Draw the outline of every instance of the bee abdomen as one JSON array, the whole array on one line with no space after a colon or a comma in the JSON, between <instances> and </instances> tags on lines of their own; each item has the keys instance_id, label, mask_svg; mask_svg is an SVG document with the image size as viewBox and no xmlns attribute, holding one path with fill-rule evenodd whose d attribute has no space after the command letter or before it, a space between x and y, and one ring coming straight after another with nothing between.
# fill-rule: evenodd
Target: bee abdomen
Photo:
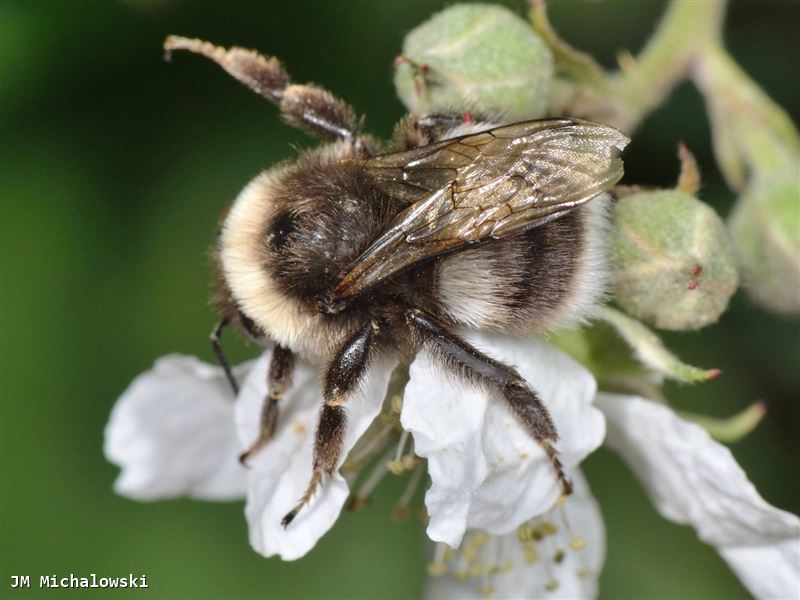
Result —
<instances>
[{"instance_id":1,"label":"bee abdomen","mask_svg":"<svg viewBox=\"0 0 800 600\"><path fill-rule=\"evenodd\" d=\"M517 333L538 333L570 326L588 318L603 300L606 277L605 243L607 224L608 197L604 195L561 218L507 240L492 243L445 258L438 267L436 293L443 313L456 323L476 329Z\"/></svg>"}]
</instances>

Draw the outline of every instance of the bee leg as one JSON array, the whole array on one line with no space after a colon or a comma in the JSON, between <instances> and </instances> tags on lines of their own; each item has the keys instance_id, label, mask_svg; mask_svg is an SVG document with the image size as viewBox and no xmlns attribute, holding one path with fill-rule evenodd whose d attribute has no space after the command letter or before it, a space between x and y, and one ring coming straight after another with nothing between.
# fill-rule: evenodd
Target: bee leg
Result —
<instances>
[{"instance_id":1,"label":"bee leg","mask_svg":"<svg viewBox=\"0 0 800 600\"><path fill-rule=\"evenodd\" d=\"M240 455L239 460L243 465L254 454L264 446L273 437L278 417L278 405L291 385L292 374L295 362L293 352L277 344L273 351L268 372L268 392L263 402L260 418L260 429L258 437L248 449Z\"/></svg>"},{"instance_id":2,"label":"bee leg","mask_svg":"<svg viewBox=\"0 0 800 600\"><path fill-rule=\"evenodd\" d=\"M340 456L346 429L346 410L342 405L364 376L374 353L374 340L377 324L369 322L342 344L332 361L328 364L324 378L324 401L315 435L312 476L306 491L290 512L285 515L281 522L284 527L288 526L304 506L310 501L325 476L331 476L336 468Z\"/></svg>"},{"instance_id":3,"label":"bee leg","mask_svg":"<svg viewBox=\"0 0 800 600\"><path fill-rule=\"evenodd\" d=\"M311 479L304 494L291 511L286 514L280 522L285 529L294 519L303 507L311 500L324 477L332 475L339 457L346 429L346 410L341 406L330 406L323 403L315 436L313 467Z\"/></svg>"},{"instance_id":4,"label":"bee leg","mask_svg":"<svg viewBox=\"0 0 800 600\"><path fill-rule=\"evenodd\" d=\"M215 355L220 365L223 369L227 379L232 389L234 397L238 396L239 391L239 387L229 362L221 346L221 336L223 329L230 324L229 318L222 318L215 326L209 336L210 342Z\"/></svg>"},{"instance_id":5,"label":"bee leg","mask_svg":"<svg viewBox=\"0 0 800 600\"><path fill-rule=\"evenodd\" d=\"M308 84L304 85L294 84L281 62L277 58L265 56L255 51L237 47L226 49L202 40L169 35L164 44L167 60L173 50L184 50L201 55L215 62L232 76L266 99L278 105L285 120L290 124L322 138L331 140L342 139L349 141L360 150L365 144L359 134L362 122L357 117L352 107L323 88Z\"/></svg>"},{"instance_id":6,"label":"bee leg","mask_svg":"<svg viewBox=\"0 0 800 600\"><path fill-rule=\"evenodd\" d=\"M498 391L518 420L530 435L541 445L554 469L564 495L572 493L572 486L564 471L553 444L559 437L548 411L534 389L528 385L515 369L491 358L448 330L446 325L421 310L413 309L406 313L406 318L417 346L432 352L449 370L458 375L467 377L475 383Z\"/></svg>"},{"instance_id":7,"label":"bee leg","mask_svg":"<svg viewBox=\"0 0 800 600\"><path fill-rule=\"evenodd\" d=\"M477 117L473 112L464 112L459 114L444 114L438 113L421 116L417 118L416 123L417 128L427 131L431 135L434 141L440 139L447 134L450 130L463 125L470 125L486 120L482 117Z\"/></svg>"},{"instance_id":8,"label":"bee leg","mask_svg":"<svg viewBox=\"0 0 800 600\"><path fill-rule=\"evenodd\" d=\"M450 138L450 132L464 125L475 125L480 129L483 124L487 130L499 119L491 120L482 115L477 115L472 112L466 112L459 114L433 114L421 116L408 114L395 125L393 137L394 145L400 150L406 150L425 146L440 140Z\"/></svg>"}]
</instances>

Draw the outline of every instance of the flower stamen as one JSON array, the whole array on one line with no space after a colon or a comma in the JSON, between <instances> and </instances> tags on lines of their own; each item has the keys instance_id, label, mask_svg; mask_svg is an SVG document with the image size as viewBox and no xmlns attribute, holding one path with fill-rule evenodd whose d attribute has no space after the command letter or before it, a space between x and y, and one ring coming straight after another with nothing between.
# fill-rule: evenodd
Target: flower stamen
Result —
<instances>
[{"instance_id":1,"label":"flower stamen","mask_svg":"<svg viewBox=\"0 0 800 600\"><path fill-rule=\"evenodd\" d=\"M495 566L497 562L499 537L494 536L488 537L488 547L486 553L486 560L484 565L475 565L481 567L481 580L482 578L481 593L485 596L490 596L494 590L491 579L492 574L495 572ZM487 540L483 539L481 545L485 544Z\"/></svg>"},{"instance_id":2,"label":"flower stamen","mask_svg":"<svg viewBox=\"0 0 800 600\"><path fill-rule=\"evenodd\" d=\"M359 444L354 450L343 466L342 470L351 471L355 471L365 462L375 454L385 447L384 443L389 436L394 431L394 426L387 424L366 440L363 445Z\"/></svg>"},{"instance_id":3,"label":"flower stamen","mask_svg":"<svg viewBox=\"0 0 800 600\"><path fill-rule=\"evenodd\" d=\"M472 579L472 584L485 595L491 595L505 588L502 578L516 567L525 569L528 577L537 582L541 592L553 592L561 587L561 582L572 578L567 574L570 570L582 578L589 578L593 571L588 567L589 557L583 550L587 545L586 539L577 535L569 520L565 501L560 501L546 513L520 525L514 533L496 537L480 531L468 532L458 550L444 559L451 574L457 581L466 582Z\"/></svg>"},{"instance_id":4,"label":"flower stamen","mask_svg":"<svg viewBox=\"0 0 800 600\"><path fill-rule=\"evenodd\" d=\"M388 467L391 472L396 475L402 474L407 468L404 462L404 453L410 434L408 431L404 430L401 435L395 451L394 459L388 463Z\"/></svg>"},{"instance_id":5,"label":"flower stamen","mask_svg":"<svg viewBox=\"0 0 800 600\"><path fill-rule=\"evenodd\" d=\"M558 505L560 515L563 522L569 538L569 548L576 551L582 550L586 545L586 539L576 536L573 531L563 504Z\"/></svg>"},{"instance_id":6,"label":"flower stamen","mask_svg":"<svg viewBox=\"0 0 800 600\"><path fill-rule=\"evenodd\" d=\"M410 476L405 488L396 505L393 512L393 517L398 521L403 521L407 519L409 515L409 505L414 495L425 472L425 468L423 464L418 464Z\"/></svg>"},{"instance_id":7,"label":"flower stamen","mask_svg":"<svg viewBox=\"0 0 800 600\"><path fill-rule=\"evenodd\" d=\"M439 576L444 575L447 571L446 552L449 548L443 543L440 542L435 545L434 557L433 561L428 565L427 570L431 576Z\"/></svg>"},{"instance_id":8,"label":"flower stamen","mask_svg":"<svg viewBox=\"0 0 800 600\"><path fill-rule=\"evenodd\" d=\"M387 473L388 459L392 452L390 447L374 466L361 486L356 493L352 496L347 508L348 510L353 511L359 510L368 504L371 494L386 474Z\"/></svg>"}]
</instances>

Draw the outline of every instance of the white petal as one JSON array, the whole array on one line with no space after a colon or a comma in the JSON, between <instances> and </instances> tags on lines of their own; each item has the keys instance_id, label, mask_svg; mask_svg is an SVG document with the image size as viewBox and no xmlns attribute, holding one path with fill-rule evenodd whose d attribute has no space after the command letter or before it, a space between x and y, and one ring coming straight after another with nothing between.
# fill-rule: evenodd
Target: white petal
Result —
<instances>
[{"instance_id":1,"label":"white petal","mask_svg":"<svg viewBox=\"0 0 800 600\"><path fill-rule=\"evenodd\" d=\"M431 578L426 589L426 597L432 600L482 600L488 597L482 588L487 582L491 589L488 598L512 599L521 598L539 598L571 600L590 599L597 597L597 580L603 565L605 550L605 534L601 514L582 473L577 470L573 472L574 494L569 497L564 507L572 531L586 543L585 547L578 550L570 548L568 532L559 509L553 510L544 517L561 527L555 536L549 536L534 546L540 557L535 563L526 560L525 549L514 532L488 543L480 560L492 553L491 544L496 544L497 552L496 559L490 562L502 566L508 563L512 570L494 574L487 580L475 576L466 581L459 581L453 576L459 565L459 556L452 560L453 567L447 575ZM555 550L564 550L564 560L558 564L552 560ZM547 584L557 583L556 589L546 589Z\"/></svg>"},{"instance_id":2,"label":"white petal","mask_svg":"<svg viewBox=\"0 0 800 600\"><path fill-rule=\"evenodd\" d=\"M233 419L234 397L222 369L204 363L193 357L170 355L159 359L151 370L137 377L115 404L105 431L105 453L109 461L123 468L114 485L117 493L139 500L152 500L186 495L205 500L227 500L244 498L246 486L246 475L237 458L240 450ZM237 368L237 375L243 376L249 365Z\"/></svg>"},{"instance_id":3,"label":"white petal","mask_svg":"<svg viewBox=\"0 0 800 600\"><path fill-rule=\"evenodd\" d=\"M424 497L430 518L427 533L431 539L458 547L466 528L479 529L494 534L507 534L529 519L548 510L561 493L551 465L542 449L521 427L500 398L442 374L442 370L427 353L420 353L410 367L410 380L405 392L401 420L402 426L413 434L416 454L427 458L432 485ZM506 336L473 333L464 337L496 359L517 367L522 376L537 390L550 411L561 438L556 446L567 469L574 467L603 441L605 429L602 414L591 406L595 391L595 381L589 372L561 351L535 338L519 339Z\"/></svg>"},{"instance_id":4,"label":"white petal","mask_svg":"<svg viewBox=\"0 0 800 600\"><path fill-rule=\"evenodd\" d=\"M760 496L726 447L713 440L700 426L682 420L669 408L638 397L598 394L597 403L608 419L608 443L619 452L642 482L656 507L663 516L678 523L693 525L701 540L715 546L751 592L758 598L800 598L800 518L770 505Z\"/></svg>"},{"instance_id":5,"label":"white petal","mask_svg":"<svg viewBox=\"0 0 800 600\"><path fill-rule=\"evenodd\" d=\"M295 368L292 387L280 405L279 419L275 437L250 460L250 474L245 513L248 521L251 546L266 557L278 555L285 560L294 560L305 555L336 521L349 494L349 488L345 480L338 472L329 480L325 482L312 500L285 530L281 525L281 519L295 504L305 491L311 476L313 441L322 401L319 371L300 361ZM339 464L343 463L349 451L379 413L388 387L389 376L396 363L375 365L365 380L362 395L347 402L348 427ZM257 437L262 403L267 391L265 374L269 358L268 354L261 359L243 385L236 408L236 420L242 447L248 447Z\"/></svg>"}]
</instances>

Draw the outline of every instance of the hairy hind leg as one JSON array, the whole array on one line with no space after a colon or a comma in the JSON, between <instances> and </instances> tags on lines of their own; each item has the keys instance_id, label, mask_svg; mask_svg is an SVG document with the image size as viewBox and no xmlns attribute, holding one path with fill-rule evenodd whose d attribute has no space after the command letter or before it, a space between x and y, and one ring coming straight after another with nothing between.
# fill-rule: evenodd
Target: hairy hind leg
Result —
<instances>
[{"instance_id":1,"label":"hairy hind leg","mask_svg":"<svg viewBox=\"0 0 800 600\"><path fill-rule=\"evenodd\" d=\"M295 361L293 352L277 344L273 351L268 372L268 392L263 401L260 419L260 426L259 435L247 450L240 455L239 460L243 465L254 454L266 445L273 437L277 423L279 402L283 399L291 384Z\"/></svg>"},{"instance_id":2,"label":"hairy hind leg","mask_svg":"<svg viewBox=\"0 0 800 600\"><path fill-rule=\"evenodd\" d=\"M417 345L430 350L450 370L497 391L506 402L513 414L531 436L542 446L553 468L561 486L563 495L572 493L572 486L564 471L553 444L559 437L548 411L537 394L514 369L487 356L459 337L449 331L445 325L423 311L414 308L405 315Z\"/></svg>"},{"instance_id":3,"label":"hairy hind leg","mask_svg":"<svg viewBox=\"0 0 800 600\"><path fill-rule=\"evenodd\" d=\"M324 399L315 436L312 475L306 491L290 512L286 514L282 520L282 524L285 528L291 523L298 513L311 499L324 478L332 475L340 457L346 430L347 419L346 410L343 405L364 376L374 353L375 323L369 322L363 326L344 342L326 369L323 392Z\"/></svg>"}]
</instances>

